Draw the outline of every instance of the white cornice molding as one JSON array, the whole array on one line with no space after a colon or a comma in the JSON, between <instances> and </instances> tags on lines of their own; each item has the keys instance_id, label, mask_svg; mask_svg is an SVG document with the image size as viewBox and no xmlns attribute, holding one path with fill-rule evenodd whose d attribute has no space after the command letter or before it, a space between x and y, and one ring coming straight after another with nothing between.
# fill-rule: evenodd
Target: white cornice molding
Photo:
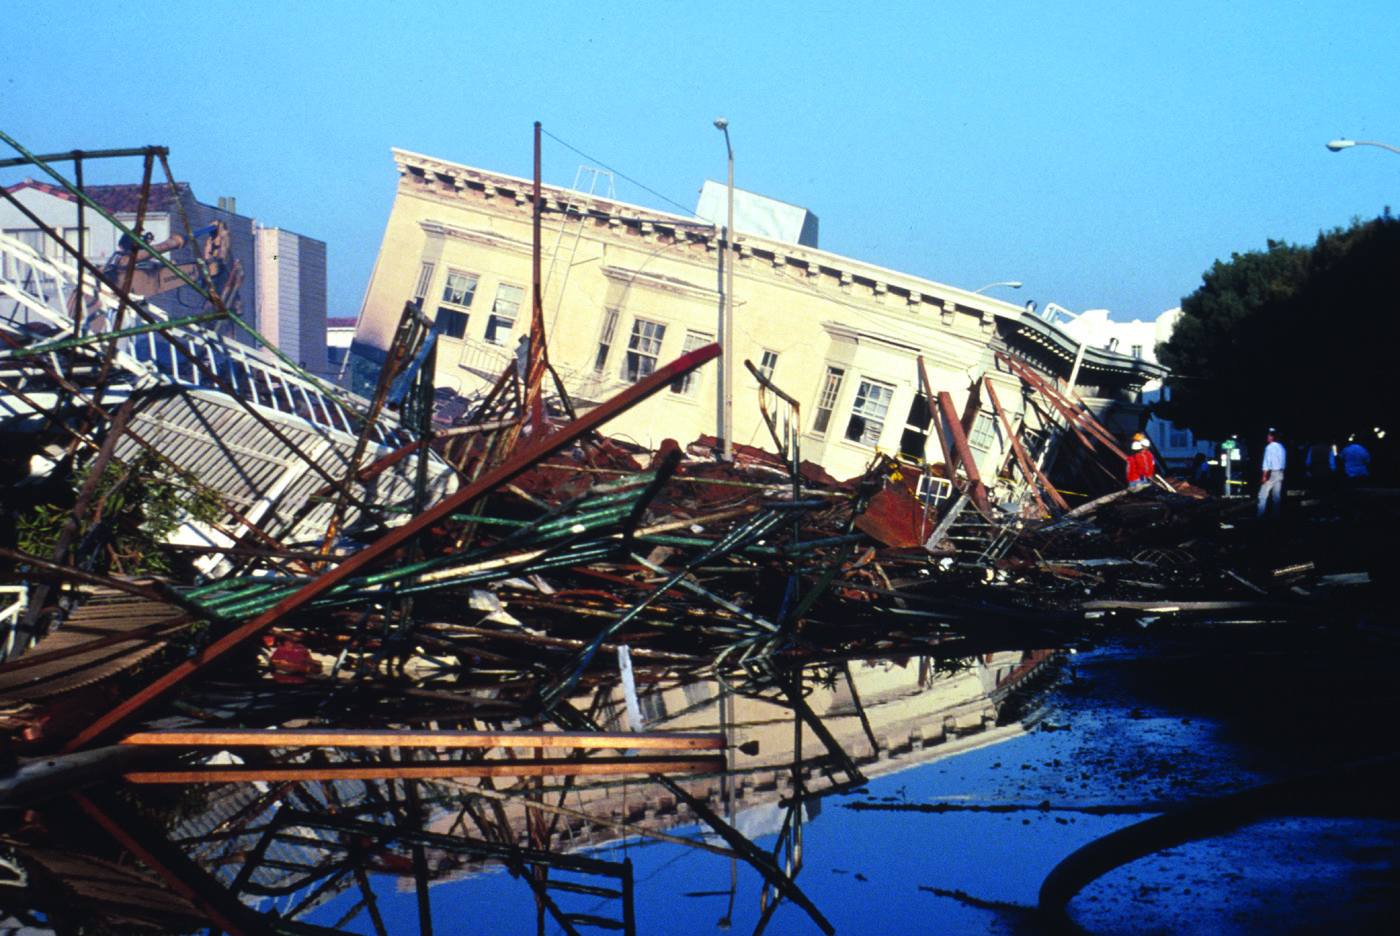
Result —
<instances>
[{"instance_id":1,"label":"white cornice molding","mask_svg":"<svg viewBox=\"0 0 1400 936\"><path fill-rule=\"evenodd\" d=\"M494 232L462 227L429 219L418 222L420 227L427 235L467 241L486 247L503 249L528 255L532 254L533 248L531 243Z\"/></svg>"},{"instance_id":2,"label":"white cornice molding","mask_svg":"<svg viewBox=\"0 0 1400 936\"><path fill-rule=\"evenodd\" d=\"M631 270L611 265L603 265L600 270L607 279L624 284L644 287L688 298L718 303L719 291L672 277L640 270Z\"/></svg>"},{"instance_id":3,"label":"white cornice molding","mask_svg":"<svg viewBox=\"0 0 1400 936\"><path fill-rule=\"evenodd\" d=\"M1021 306L805 246L738 232L734 242L746 258L758 254L772 257L773 268L789 265L805 268L808 278L820 280L823 271L841 283L858 284L872 293L901 295L907 310L916 314L943 312L946 318L953 308L978 315L986 327L997 318L1016 321L1024 310ZM714 226L691 217L654 210L551 185L541 185L542 200L552 214L568 203L571 217L575 211L611 221L614 227L622 225L637 227L644 223L703 241L710 250L716 248L719 235ZM479 169L395 148L390 151L401 176L411 173L450 182L458 192L470 186L497 197L514 197L517 204L527 203L534 186L532 181Z\"/></svg>"},{"instance_id":4,"label":"white cornice molding","mask_svg":"<svg viewBox=\"0 0 1400 936\"><path fill-rule=\"evenodd\" d=\"M896 341L888 337L852 328L839 322L827 321L822 323L822 327L833 340L844 340L858 344L873 344L911 355L918 355L924 352L919 346L905 342Z\"/></svg>"}]
</instances>

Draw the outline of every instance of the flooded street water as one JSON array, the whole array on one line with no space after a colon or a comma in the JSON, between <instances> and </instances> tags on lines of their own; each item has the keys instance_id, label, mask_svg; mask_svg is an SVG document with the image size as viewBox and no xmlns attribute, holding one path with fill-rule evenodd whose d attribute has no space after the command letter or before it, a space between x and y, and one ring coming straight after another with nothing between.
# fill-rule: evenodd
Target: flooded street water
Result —
<instances>
[{"instance_id":1,"label":"flooded street water","mask_svg":"<svg viewBox=\"0 0 1400 936\"><path fill-rule=\"evenodd\" d=\"M781 805L782 781L752 770L734 801L734 827L782 863L799 862L795 880L822 919L785 899L765 920L764 878L748 863L696 848L627 836L580 853L633 866L637 933L821 933L823 920L835 933L1053 933L1036 908L1040 885L1059 862L1096 839L1150 817L1277 779L1391 753L1400 739L1392 718L1395 651L1354 634L1306 628L1229 626L1153 630L1064 656L1039 672L1046 685L1030 698L1026 721L957 730L940 741L866 752L865 783L808 798L798 813ZM1317 797L1285 815L1150 855L1094 880L1069 903L1069 927L1092 933L1385 933L1396 912L1400 831L1388 786L1360 783L1343 789L1342 804ZM426 890L435 933L537 933L537 907L528 886L499 866L485 865L438 876ZM363 933L420 931L420 899L404 866L368 874L380 923L365 909L364 888L348 888L301 918L305 923ZM873 725L903 726L911 717L895 695L864 700ZM704 826L671 820L667 834L723 846ZM644 785L622 783L606 795L620 805L644 794ZM585 897L574 910L608 916L615 900ZM736 731L774 734L739 706ZM841 723L839 699L827 723ZM542 932L565 931L547 918ZM913 662L887 671L906 675Z\"/></svg>"}]
</instances>

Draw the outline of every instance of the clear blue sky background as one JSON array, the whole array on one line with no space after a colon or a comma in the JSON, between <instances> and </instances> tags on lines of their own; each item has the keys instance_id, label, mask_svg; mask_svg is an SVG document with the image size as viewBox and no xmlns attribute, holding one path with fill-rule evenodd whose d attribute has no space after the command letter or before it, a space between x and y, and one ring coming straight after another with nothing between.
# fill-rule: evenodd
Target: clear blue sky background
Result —
<instances>
[{"instance_id":1,"label":"clear blue sky background","mask_svg":"<svg viewBox=\"0 0 1400 936\"><path fill-rule=\"evenodd\" d=\"M544 123L544 180L571 186L581 163L615 170L617 197L651 208L691 211L704 178L724 179L724 143L712 120L727 117L736 154L736 185L811 209L820 219L823 249L970 290L1000 280L1022 280L1024 289L993 291L1009 301L1111 309L1117 319L1150 318L1178 304L1217 258L1264 247L1269 238L1308 243L1324 230L1381 213L1400 184L1400 156L1372 146L1331 154L1323 145L1335 136L1400 144L1400 8L1391 0L1328 3L1267 0L896 2L510 2L127 2L49 0L12 6L5 14L6 50L0 69L0 128L35 153L166 144L173 170L206 203L231 194L242 214L328 242L331 315L358 314L397 182L390 146L527 178L532 172L532 124ZM130 161L115 178L89 167L89 181L139 181Z\"/></svg>"}]
</instances>

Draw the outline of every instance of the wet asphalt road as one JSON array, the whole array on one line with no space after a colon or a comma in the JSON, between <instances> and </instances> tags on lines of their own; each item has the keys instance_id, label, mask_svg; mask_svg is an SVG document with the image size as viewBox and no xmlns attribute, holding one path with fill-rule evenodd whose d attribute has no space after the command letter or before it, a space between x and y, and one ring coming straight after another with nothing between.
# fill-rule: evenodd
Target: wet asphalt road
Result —
<instances>
[{"instance_id":1,"label":"wet asphalt road","mask_svg":"<svg viewBox=\"0 0 1400 936\"><path fill-rule=\"evenodd\" d=\"M1041 884L1061 860L1103 836L1171 811L1265 783L1400 750L1400 682L1394 678L1400 650L1344 625L1182 625L1160 623L1069 656L1063 678L1047 697L1035 731L873 778L860 791L824 798L805 824L799 885L840 934L1161 934L1390 934L1400 911L1400 821L1392 782L1344 789L1340 798L1309 800L1288 815L1151 854L1097 878L1067 903L1068 926L1050 927L1036 908ZM731 882L728 863L676 847L629 847L603 856L637 863L639 933L754 932L761 914L758 875L739 865L735 898L724 896ZM765 934L818 934L821 929L790 903L772 917Z\"/></svg>"},{"instance_id":2,"label":"wet asphalt road","mask_svg":"<svg viewBox=\"0 0 1400 936\"><path fill-rule=\"evenodd\" d=\"M936 889L966 903L987 895L1006 903L975 918L950 919L946 932L1039 933L1048 930L1030 908L1047 869L1088 841L1151 816L1265 783L1400 751L1400 682L1395 675L1400 651L1348 626L1219 625L1215 626L1155 626L1072 657L1039 731L1025 739L934 765L944 791L965 790L966 800L1039 806L1020 817L1025 838L1007 849L1002 866L1017 883L1009 892L988 879L982 896L969 886ZM1067 906L1070 924L1091 933L1391 933L1400 908L1400 818L1394 783L1387 781L1329 788L1337 796L1304 796L1288 814L1150 855L1114 870L1085 887ZM1099 817L1098 809L1130 810L1142 812ZM1007 818L989 814L983 822L989 830Z\"/></svg>"}]
</instances>

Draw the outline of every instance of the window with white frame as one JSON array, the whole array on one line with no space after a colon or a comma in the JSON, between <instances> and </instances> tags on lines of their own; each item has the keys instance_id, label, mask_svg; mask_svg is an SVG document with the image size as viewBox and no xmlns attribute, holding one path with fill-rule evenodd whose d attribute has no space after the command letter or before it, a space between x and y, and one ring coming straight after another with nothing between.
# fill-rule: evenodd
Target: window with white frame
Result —
<instances>
[{"instance_id":1,"label":"window with white frame","mask_svg":"<svg viewBox=\"0 0 1400 936\"><path fill-rule=\"evenodd\" d=\"M485 341L498 344L505 342L513 328L523 296L523 288L502 283L498 285L497 292L485 331Z\"/></svg>"},{"instance_id":2,"label":"window with white frame","mask_svg":"<svg viewBox=\"0 0 1400 936\"><path fill-rule=\"evenodd\" d=\"M40 255L45 255L46 251L45 246L47 238L39 228L5 228L3 233L12 237L24 244Z\"/></svg>"},{"instance_id":3,"label":"window with white frame","mask_svg":"<svg viewBox=\"0 0 1400 936\"><path fill-rule=\"evenodd\" d=\"M692 371L672 382L671 391L677 394L687 396L694 396L700 379L697 371ZM693 331L687 331L682 353L688 353L712 343L714 339L712 335L705 333Z\"/></svg>"},{"instance_id":4,"label":"window with white frame","mask_svg":"<svg viewBox=\"0 0 1400 936\"><path fill-rule=\"evenodd\" d=\"M433 274L435 269L435 264L431 262L423 262L420 267L420 273L414 293L415 306L422 312L424 299L428 296Z\"/></svg>"},{"instance_id":5,"label":"window with white frame","mask_svg":"<svg viewBox=\"0 0 1400 936\"><path fill-rule=\"evenodd\" d=\"M1037 459L1045 447L1049 437L1046 431L1023 425L1020 432L1021 442L1029 457L1033 459Z\"/></svg>"},{"instance_id":6,"label":"window with white frame","mask_svg":"<svg viewBox=\"0 0 1400 936\"><path fill-rule=\"evenodd\" d=\"M444 287L442 299L443 305L438 308L436 323L441 333L451 337L460 339L464 337L469 316L466 310L471 306L478 281L478 276L457 270L449 270Z\"/></svg>"},{"instance_id":7,"label":"window with white frame","mask_svg":"<svg viewBox=\"0 0 1400 936\"><path fill-rule=\"evenodd\" d=\"M1143 357L1144 346L1140 344L1133 344L1130 348L1132 358L1137 359L1142 359Z\"/></svg>"},{"instance_id":8,"label":"window with white frame","mask_svg":"<svg viewBox=\"0 0 1400 936\"><path fill-rule=\"evenodd\" d=\"M870 446L878 445L894 390L893 386L882 382L866 379L861 379L845 434L846 439Z\"/></svg>"},{"instance_id":9,"label":"window with white frame","mask_svg":"<svg viewBox=\"0 0 1400 936\"><path fill-rule=\"evenodd\" d=\"M823 435L827 432L831 416L834 410L840 391L844 376L844 369L828 366L822 388L816 404L812 430L816 434Z\"/></svg>"},{"instance_id":10,"label":"window with white frame","mask_svg":"<svg viewBox=\"0 0 1400 936\"><path fill-rule=\"evenodd\" d=\"M625 379L635 382L648 376L655 371L660 353L666 326L660 323L639 318L634 320L633 328L629 341L624 370Z\"/></svg>"},{"instance_id":11,"label":"window with white frame","mask_svg":"<svg viewBox=\"0 0 1400 936\"><path fill-rule=\"evenodd\" d=\"M990 412L983 410L978 412L975 420L967 438L969 447L976 451L984 453L991 450L997 437L997 422L995 416Z\"/></svg>"},{"instance_id":12,"label":"window with white frame","mask_svg":"<svg viewBox=\"0 0 1400 936\"><path fill-rule=\"evenodd\" d=\"M777 352L764 349L762 353L761 361L758 367L759 372L765 378L771 380L775 369L778 358Z\"/></svg>"},{"instance_id":13,"label":"window with white frame","mask_svg":"<svg viewBox=\"0 0 1400 936\"><path fill-rule=\"evenodd\" d=\"M639 694L638 701L640 713L644 723L649 725L664 721L669 716L662 692L654 687L651 691Z\"/></svg>"},{"instance_id":14,"label":"window with white frame","mask_svg":"<svg viewBox=\"0 0 1400 936\"><path fill-rule=\"evenodd\" d=\"M927 399L923 393L919 392L914 396L901 438L900 454L920 461L924 458L927 442L928 429L931 422L931 413Z\"/></svg>"},{"instance_id":15,"label":"window with white frame","mask_svg":"<svg viewBox=\"0 0 1400 936\"><path fill-rule=\"evenodd\" d=\"M619 312L615 309L608 310L599 339L599 345L594 364L595 370L600 372L605 370L611 347L614 340L619 316Z\"/></svg>"}]
</instances>

